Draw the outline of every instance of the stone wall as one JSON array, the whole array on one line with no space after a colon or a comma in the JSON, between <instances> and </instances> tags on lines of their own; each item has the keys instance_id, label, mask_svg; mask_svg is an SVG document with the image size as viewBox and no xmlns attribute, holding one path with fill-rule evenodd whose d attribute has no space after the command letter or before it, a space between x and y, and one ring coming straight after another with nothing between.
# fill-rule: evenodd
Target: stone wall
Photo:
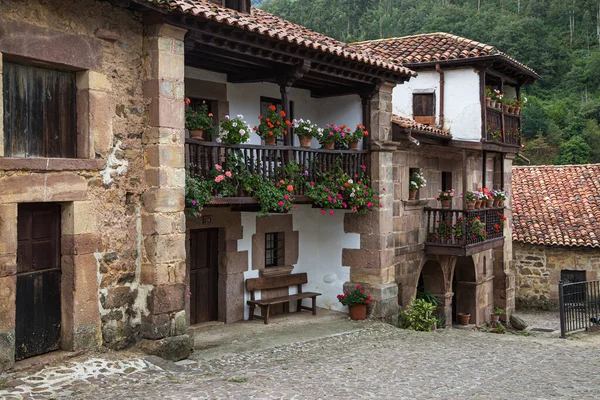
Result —
<instances>
[{"instance_id":1,"label":"stone wall","mask_svg":"<svg viewBox=\"0 0 600 400\"><path fill-rule=\"evenodd\" d=\"M584 248L567 248L543 246L514 242L514 268L516 276L516 302L517 308L558 309L558 283L561 278L561 270L569 270L586 271L585 280L596 280L600 271L600 250Z\"/></svg>"},{"instance_id":2,"label":"stone wall","mask_svg":"<svg viewBox=\"0 0 600 400\"><path fill-rule=\"evenodd\" d=\"M26 159L0 158L0 212L2 244L0 248L0 295L2 307L0 322L0 365L11 365L14 325L14 310L17 236L16 225L18 204L24 202L57 202L62 204L63 332L62 347L67 350L92 347L102 344L112 348L121 348L136 340L143 315L147 313L146 288L139 285L142 259L141 195L145 192L144 159L142 137L147 125L147 105L144 100L142 75L143 59L143 28L138 15L105 2L85 0L75 2L6 0L3 4L0 20L0 57L4 60L35 61L50 67L56 65L77 71L77 94L78 138L77 159ZM4 137L0 123L0 138Z\"/></svg>"}]
</instances>

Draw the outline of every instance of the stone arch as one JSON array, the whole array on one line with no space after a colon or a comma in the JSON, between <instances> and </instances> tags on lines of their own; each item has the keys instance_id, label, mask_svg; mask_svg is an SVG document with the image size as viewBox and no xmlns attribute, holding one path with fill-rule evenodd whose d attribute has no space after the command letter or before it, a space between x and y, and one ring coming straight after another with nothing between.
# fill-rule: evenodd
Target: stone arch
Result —
<instances>
[{"instance_id":1,"label":"stone arch","mask_svg":"<svg viewBox=\"0 0 600 400\"><path fill-rule=\"evenodd\" d=\"M423 289L437 295L443 295L446 291L446 281L444 271L440 263L436 260L426 260L421 269L417 286L417 290L419 290L419 284L423 283Z\"/></svg>"},{"instance_id":2,"label":"stone arch","mask_svg":"<svg viewBox=\"0 0 600 400\"><path fill-rule=\"evenodd\" d=\"M477 272L475 263L472 256L465 257L457 257L456 263L454 268L452 282L452 290L454 293L452 304L452 316L454 321L457 321L457 315L460 313L467 313L471 314L471 323L479 323L478 318L477 295Z\"/></svg>"}]
</instances>

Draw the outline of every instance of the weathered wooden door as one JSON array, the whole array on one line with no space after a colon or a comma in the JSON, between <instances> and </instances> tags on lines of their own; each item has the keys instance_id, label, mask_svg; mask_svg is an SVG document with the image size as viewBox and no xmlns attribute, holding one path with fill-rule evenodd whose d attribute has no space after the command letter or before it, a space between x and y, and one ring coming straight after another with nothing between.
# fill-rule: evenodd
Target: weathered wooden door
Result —
<instances>
[{"instance_id":1,"label":"weathered wooden door","mask_svg":"<svg viewBox=\"0 0 600 400\"><path fill-rule=\"evenodd\" d=\"M18 209L18 242L17 265L16 320L16 359L18 360L56 350L60 347L61 319L61 296L60 289L61 281L60 258L60 204L21 204Z\"/></svg>"},{"instance_id":2,"label":"weathered wooden door","mask_svg":"<svg viewBox=\"0 0 600 400\"><path fill-rule=\"evenodd\" d=\"M191 293L190 306L190 325L204 322L218 320L218 229L204 229L202 230L192 230L190 238L190 250L191 254L190 263L190 289Z\"/></svg>"}]
</instances>

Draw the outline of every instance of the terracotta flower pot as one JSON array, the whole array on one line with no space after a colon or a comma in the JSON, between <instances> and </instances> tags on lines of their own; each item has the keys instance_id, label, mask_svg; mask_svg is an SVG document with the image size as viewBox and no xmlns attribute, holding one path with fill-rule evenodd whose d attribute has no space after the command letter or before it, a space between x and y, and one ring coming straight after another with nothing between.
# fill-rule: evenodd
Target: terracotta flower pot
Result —
<instances>
[{"instance_id":1,"label":"terracotta flower pot","mask_svg":"<svg viewBox=\"0 0 600 400\"><path fill-rule=\"evenodd\" d=\"M515 107L515 115L520 115L521 113L521 107Z\"/></svg>"},{"instance_id":2,"label":"terracotta flower pot","mask_svg":"<svg viewBox=\"0 0 600 400\"><path fill-rule=\"evenodd\" d=\"M492 101L490 97L486 97L485 99L486 103L486 106L490 107L491 105L491 103Z\"/></svg>"},{"instance_id":3,"label":"terracotta flower pot","mask_svg":"<svg viewBox=\"0 0 600 400\"><path fill-rule=\"evenodd\" d=\"M471 210L475 209L476 200L475 202L475 200L471 200L466 202L467 206L467 209Z\"/></svg>"},{"instance_id":4,"label":"terracotta flower pot","mask_svg":"<svg viewBox=\"0 0 600 400\"><path fill-rule=\"evenodd\" d=\"M272 136L268 137L264 137L265 145L272 146L276 145L277 138L275 136Z\"/></svg>"},{"instance_id":5,"label":"terracotta flower pot","mask_svg":"<svg viewBox=\"0 0 600 400\"><path fill-rule=\"evenodd\" d=\"M476 200L475 203L475 209L480 209L482 204L482 200Z\"/></svg>"},{"instance_id":6,"label":"terracotta flower pot","mask_svg":"<svg viewBox=\"0 0 600 400\"><path fill-rule=\"evenodd\" d=\"M499 322L500 318L500 315L491 314L491 321L492 323L496 323Z\"/></svg>"},{"instance_id":7,"label":"terracotta flower pot","mask_svg":"<svg viewBox=\"0 0 600 400\"><path fill-rule=\"evenodd\" d=\"M498 208L500 208L504 206L504 200L502 199L496 199L495 202L495 206Z\"/></svg>"},{"instance_id":8,"label":"terracotta flower pot","mask_svg":"<svg viewBox=\"0 0 600 400\"><path fill-rule=\"evenodd\" d=\"M332 143L326 143L323 145L324 149L331 150L333 150L335 146L335 143L331 142Z\"/></svg>"},{"instance_id":9,"label":"terracotta flower pot","mask_svg":"<svg viewBox=\"0 0 600 400\"><path fill-rule=\"evenodd\" d=\"M508 109L508 113L511 114L515 114L515 107L511 106Z\"/></svg>"},{"instance_id":10,"label":"terracotta flower pot","mask_svg":"<svg viewBox=\"0 0 600 400\"><path fill-rule=\"evenodd\" d=\"M195 130L190 130L190 136L192 139L199 140L204 140L204 130L202 129L193 129Z\"/></svg>"},{"instance_id":11,"label":"terracotta flower pot","mask_svg":"<svg viewBox=\"0 0 600 400\"><path fill-rule=\"evenodd\" d=\"M349 142L349 149L354 150L358 150L359 141L351 141L353 142Z\"/></svg>"},{"instance_id":12,"label":"terracotta flower pot","mask_svg":"<svg viewBox=\"0 0 600 400\"><path fill-rule=\"evenodd\" d=\"M442 200L441 203L442 208L445 209L450 209L452 205L452 200Z\"/></svg>"},{"instance_id":13,"label":"terracotta flower pot","mask_svg":"<svg viewBox=\"0 0 600 400\"><path fill-rule=\"evenodd\" d=\"M300 142L301 147L308 148L312 147L311 146L312 138L311 136L299 136Z\"/></svg>"},{"instance_id":14,"label":"terracotta flower pot","mask_svg":"<svg viewBox=\"0 0 600 400\"><path fill-rule=\"evenodd\" d=\"M409 190L409 200L415 200L417 196L418 190Z\"/></svg>"},{"instance_id":15,"label":"terracotta flower pot","mask_svg":"<svg viewBox=\"0 0 600 400\"><path fill-rule=\"evenodd\" d=\"M366 304L359 304L361 305L349 306L349 313L351 320L365 320L367 317L367 308Z\"/></svg>"},{"instance_id":16,"label":"terracotta flower pot","mask_svg":"<svg viewBox=\"0 0 600 400\"><path fill-rule=\"evenodd\" d=\"M502 104L502 110L504 113L508 113L510 106L507 104Z\"/></svg>"},{"instance_id":17,"label":"terracotta flower pot","mask_svg":"<svg viewBox=\"0 0 600 400\"><path fill-rule=\"evenodd\" d=\"M468 313L459 313L458 315L459 319L459 323L462 325L468 325L470 320L470 314Z\"/></svg>"},{"instance_id":18,"label":"terracotta flower pot","mask_svg":"<svg viewBox=\"0 0 600 400\"><path fill-rule=\"evenodd\" d=\"M494 200L492 199L488 199L487 201L486 199L487 207L488 208L493 208L494 204Z\"/></svg>"}]
</instances>

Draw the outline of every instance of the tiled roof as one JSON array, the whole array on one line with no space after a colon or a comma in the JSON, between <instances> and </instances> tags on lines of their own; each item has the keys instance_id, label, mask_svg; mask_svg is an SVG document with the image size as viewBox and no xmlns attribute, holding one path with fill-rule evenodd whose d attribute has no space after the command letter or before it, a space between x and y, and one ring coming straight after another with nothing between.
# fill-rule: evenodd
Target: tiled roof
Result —
<instances>
[{"instance_id":1,"label":"tiled roof","mask_svg":"<svg viewBox=\"0 0 600 400\"><path fill-rule=\"evenodd\" d=\"M543 245L600 247L600 164L590 164L586 165L542 166L514 167L512 171L512 181L513 241Z\"/></svg>"},{"instance_id":2,"label":"tiled roof","mask_svg":"<svg viewBox=\"0 0 600 400\"><path fill-rule=\"evenodd\" d=\"M431 134L442 136L446 136L451 137L451 134L446 130L438 128L437 127L419 123L412 119L394 114L392 117L392 122L397 125L403 128L409 129L420 132L420 133Z\"/></svg>"},{"instance_id":3,"label":"tiled roof","mask_svg":"<svg viewBox=\"0 0 600 400\"><path fill-rule=\"evenodd\" d=\"M362 63L390 70L394 72L412 76L416 76L415 72L396 63L386 61L369 53L356 48L352 48L347 44L334 39L256 8L252 8L251 14L242 13L235 10L219 6L207 0L144 0L147 2L167 9L172 12L179 12L239 28L254 33L331 54Z\"/></svg>"},{"instance_id":4,"label":"tiled roof","mask_svg":"<svg viewBox=\"0 0 600 400\"><path fill-rule=\"evenodd\" d=\"M515 59L500 51L496 47L458 36L441 32L393 38L382 39L353 43L349 46L373 52L377 56L407 65L430 62L440 62L453 60L491 56L500 56L510 61L519 67L537 76L534 70L519 62Z\"/></svg>"}]
</instances>

